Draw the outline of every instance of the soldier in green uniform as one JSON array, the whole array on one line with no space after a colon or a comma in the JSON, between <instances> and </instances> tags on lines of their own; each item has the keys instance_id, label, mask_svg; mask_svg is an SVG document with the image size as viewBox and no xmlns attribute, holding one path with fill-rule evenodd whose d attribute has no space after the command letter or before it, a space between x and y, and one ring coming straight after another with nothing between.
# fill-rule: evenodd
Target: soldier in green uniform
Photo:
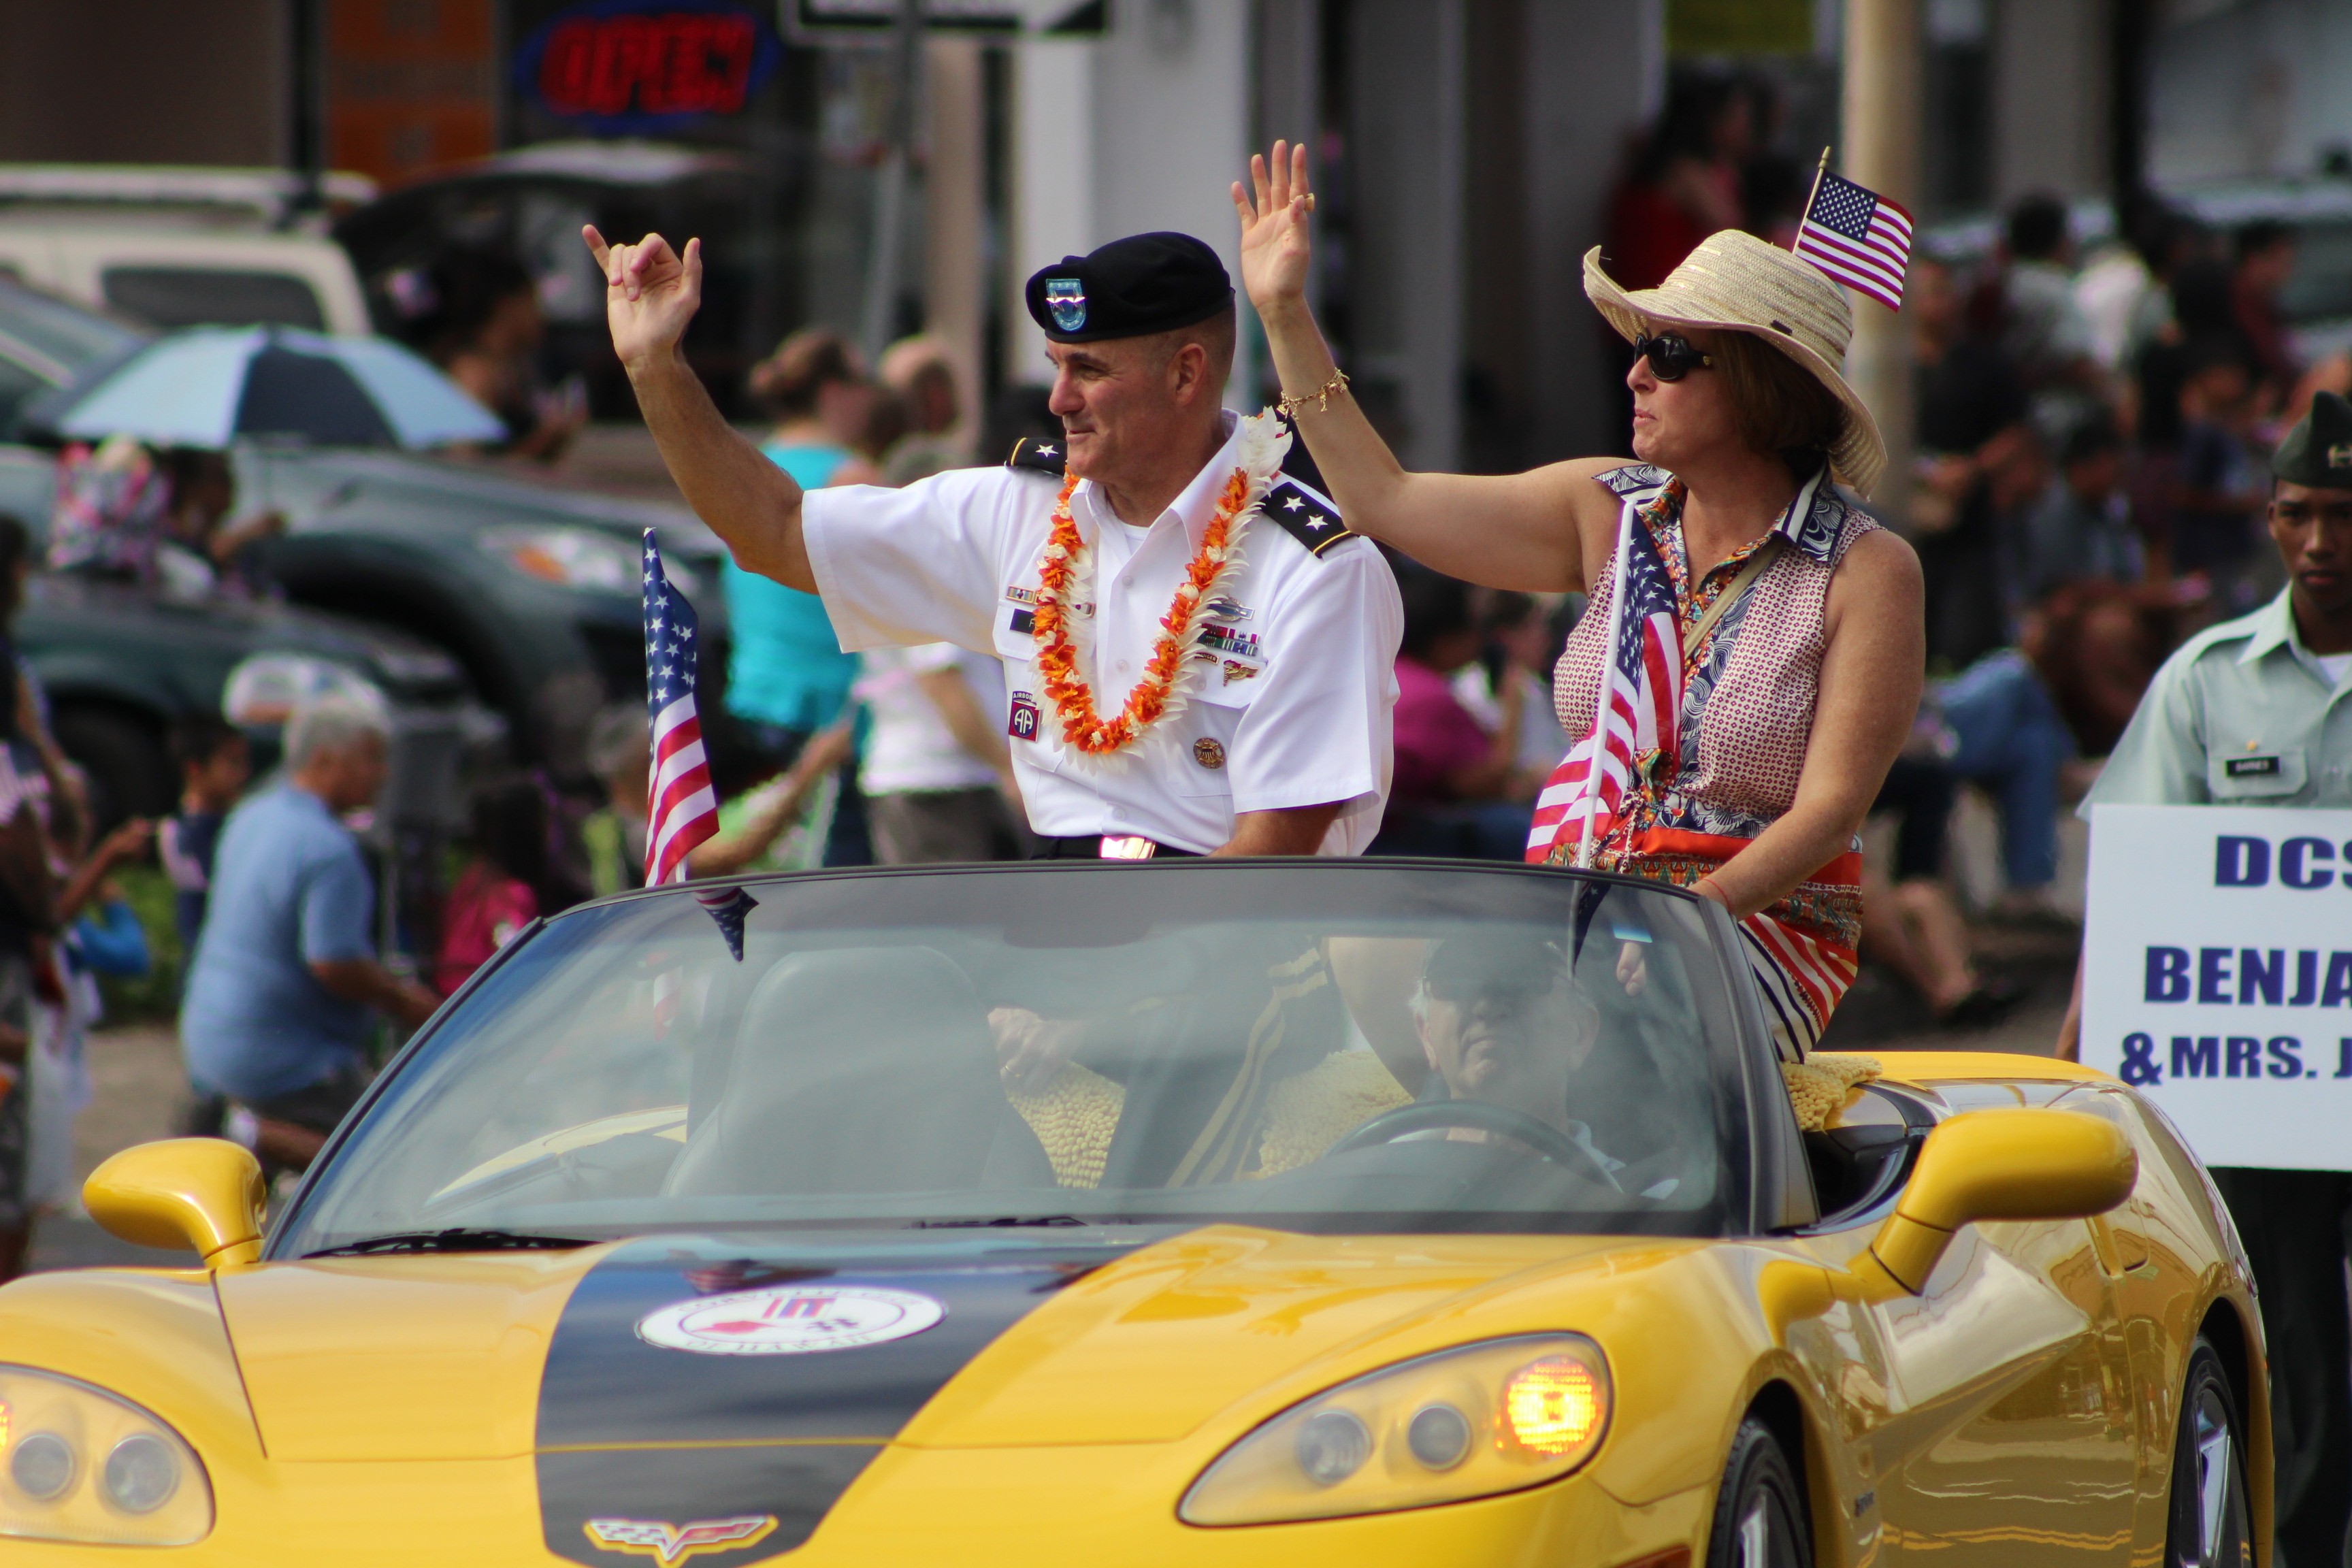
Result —
<instances>
[{"instance_id":1,"label":"soldier in green uniform","mask_svg":"<svg viewBox=\"0 0 2352 1568\"><path fill-rule=\"evenodd\" d=\"M2202 632L2161 668L2083 808L2104 803L2352 809L2352 402L2324 391L2275 452L2268 527L2287 569L2290 585L2264 608ZM2347 1515L2352 1515L2352 1316L2345 1274L2352 1219L2352 1173L2218 1167L2211 1172L2244 1240L2259 1289L2270 1357L2277 1467L2275 1540L2291 1568L2332 1568L2346 1557ZM2060 1054L2074 1057L2079 1041L2081 980L2061 1038Z\"/></svg>"}]
</instances>

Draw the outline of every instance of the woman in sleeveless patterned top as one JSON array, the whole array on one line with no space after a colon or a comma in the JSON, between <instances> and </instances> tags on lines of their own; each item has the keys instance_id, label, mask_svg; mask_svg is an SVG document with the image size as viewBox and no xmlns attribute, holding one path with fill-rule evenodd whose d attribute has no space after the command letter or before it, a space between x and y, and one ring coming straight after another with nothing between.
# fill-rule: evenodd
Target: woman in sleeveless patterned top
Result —
<instances>
[{"instance_id":1,"label":"woman in sleeveless patterned top","mask_svg":"<svg viewBox=\"0 0 2352 1568\"><path fill-rule=\"evenodd\" d=\"M1840 499L1834 484L1867 496L1886 461L1875 420L1840 374L1853 313L1840 287L1792 254L1735 230L1711 236L1656 289L1626 292L1605 275L1597 247L1583 261L1588 297L1637 353L1630 373L1634 461L1578 458L1511 477L1406 473L1347 393L1303 297L1309 260L1306 153L1276 142L1270 160L1253 158L1253 191L1235 185L1244 274L1297 426L1351 526L1437 570L1492 587L1591 595L1553 683L1563 724L1577 743L1539 799L1529 860L1608 868L1692 888L1735 916L1784 1053L1800 1057L1815 1043L1853 975L1860 916L1859 826L1908 733L1924 680L1921 571L1909 545Z\"/></svg>"}]
</instances>

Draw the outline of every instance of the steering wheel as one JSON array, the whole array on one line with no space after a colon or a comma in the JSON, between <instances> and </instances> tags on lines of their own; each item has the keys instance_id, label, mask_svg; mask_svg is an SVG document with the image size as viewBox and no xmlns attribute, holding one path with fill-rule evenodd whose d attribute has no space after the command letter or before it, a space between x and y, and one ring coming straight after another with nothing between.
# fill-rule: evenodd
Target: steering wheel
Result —
<instances>
[{"instance_id":1,"label":"steering wheel","mask_svg":"<svg viewBox=\"0 0 2352 1568\"><path fill-rule=\"evenodd\" d=\"M1492 1102L1467 1100L1418 1102L1379 1115L1350 1131L1327 1151L1326 1157L1389 1142L1407 1133L1440 1127L1466 1127L1505 1135L1525 1143L1556 1164L1580 1163L1603 1186L1615 1187L1615 1181L1595 1155L1558 1129L1528 1114Z\"/></svg>"}]
</instances>

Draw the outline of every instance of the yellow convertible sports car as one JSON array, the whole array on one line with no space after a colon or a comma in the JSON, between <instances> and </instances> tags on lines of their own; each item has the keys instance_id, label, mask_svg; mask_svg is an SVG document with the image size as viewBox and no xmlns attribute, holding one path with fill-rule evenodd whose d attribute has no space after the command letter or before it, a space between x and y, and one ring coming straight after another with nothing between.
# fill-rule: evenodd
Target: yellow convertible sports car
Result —
<instances>
[{"instance_id":1,"label":"yellow convertible sports car","mask_svg":"<svg viewBox=\"0 0 2352 1568\"><path fill-rule=\"evenodd\" d=\"M2101 1074L2032 1058L1950 1055L1782 1061L1720 908L1654 884L1517 867L1240 859L817 874L631 895L570 911L512 942L382 1076L264 1237L258 1171L233 1143L184 1140L126 1151L91 1178L88 1205L119 1236L194 1249L198 1266L42 1275L0 1288L0 1559L12 1568L223 1564L807 1564L807 1568L1538 1564L1548 1568L1866 1568L1873 1564L2252 1567L2268 1560L2270 1457L2263 1349L2243 1257L2203 1173L2154 1109Z\"/></svg>"}]
</instances>

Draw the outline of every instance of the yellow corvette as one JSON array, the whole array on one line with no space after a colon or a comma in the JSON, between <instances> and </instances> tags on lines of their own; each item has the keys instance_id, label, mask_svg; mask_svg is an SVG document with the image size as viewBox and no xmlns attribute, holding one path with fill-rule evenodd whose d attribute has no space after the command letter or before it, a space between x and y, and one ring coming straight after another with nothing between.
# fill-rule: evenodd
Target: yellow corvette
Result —
<instances>
[{"instance_id":1,"label":"yellow corvette","mask_svg":"<svg viewBox=\"0 0 2352 1568\"><path fill-rule=\"evenodd\" d=\"M1515 1564L1643 1568L2267 1563L2270 1460L2263 1349L2243 1258L2202 1171L2149 1105L2101 1074L2032 1058L1945 1055L1784 1066L1718 908L1648 884L1520 868L1382 862L1192 861L824 874L634 895L567 912L513 942L385 1071L264 1237L258 1171L235 1144L187 1140L126 1151L91 1178L89 1206L120 1236L194 1249L198 1267L36 1276L0 1289L0 1558L13 1568L221 1564L1075 1565Z\"/></svg>"}]
</instances>

